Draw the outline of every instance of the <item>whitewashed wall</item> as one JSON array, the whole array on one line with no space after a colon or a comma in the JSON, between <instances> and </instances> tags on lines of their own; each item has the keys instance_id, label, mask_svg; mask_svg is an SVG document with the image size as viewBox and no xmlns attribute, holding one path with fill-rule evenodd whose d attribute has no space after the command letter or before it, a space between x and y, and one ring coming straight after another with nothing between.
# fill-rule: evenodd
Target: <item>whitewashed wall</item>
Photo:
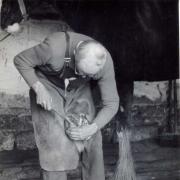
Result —
<instances>
[{"instance_id":1,"label":"whitewashed wall","mask_svg":"<svg viewBox=\"0 0 180 180\"><path fill-rule=\"evenodd\" d=\"M26 84L17 71L14 66L13 61L14 56L20 52L35 45L39 43L48 35L53 32L58 31L58 30L63 23L58 22L54 21L29 21L29 22L22 24L22 32L18 33L19 34L12 35L7 38L2 42L0 44L0 92L4 92L8 94L21 94L27 96L28 92L28 88ZM1 35L3 33L1 29L0 31Z\"/></svg>"}]
</instances>

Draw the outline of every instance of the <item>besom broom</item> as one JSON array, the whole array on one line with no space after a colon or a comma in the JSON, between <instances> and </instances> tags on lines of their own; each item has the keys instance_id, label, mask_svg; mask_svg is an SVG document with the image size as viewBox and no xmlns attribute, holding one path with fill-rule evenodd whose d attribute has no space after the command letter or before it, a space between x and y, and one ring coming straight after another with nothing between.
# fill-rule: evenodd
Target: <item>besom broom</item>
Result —
<instances>
[{"instance_id":1,"label":"besom broom","mask_svg":"<svg viewBox=\"0 0 180 180\"><path fill-rule=\"evenodd\" d=\"M121 131L117 132L119 147L119 157L116 168L114 174L112 178L112 180L136 180L136 174L135 172L133 159L131 150L130 139L130 130L127 128L122 128Z\"/></svg>"},{"instance_id":2,"label":"besom broom","mask_svg":"<svg viewBox=\"0 0 180 180\"><path fill-rule=\"evenodd\" d=\"M130 141L131 133L131 128L129 120L131 120L131 111L130 113L127 109L126 112L122 105L121 104L120 109L120 110L116 117L121 119L121 121L116 121L116 129L118 141L118 153L119 157L116 166L116 168L112 177L111 180L136 180L136 176L133 158L132 154Z\"/></svg>"}]
</instances>

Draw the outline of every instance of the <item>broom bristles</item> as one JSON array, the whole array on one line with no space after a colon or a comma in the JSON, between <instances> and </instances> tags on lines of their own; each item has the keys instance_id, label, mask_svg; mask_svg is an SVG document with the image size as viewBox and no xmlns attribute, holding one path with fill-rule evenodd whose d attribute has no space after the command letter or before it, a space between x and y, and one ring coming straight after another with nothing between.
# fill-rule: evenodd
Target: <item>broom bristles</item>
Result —
<instances>
[{"instance_id":1,"label":"broom bristles","mask_svg":"<svg viewBox=\"0 0 180 180\"><path fill-rule=\"evenodd\" d=\"M115 172L113 178L113 180L136 180L136 174L135 172L133 159L131 151L130 138L130 133L128 129L124 129L120 132L116 134L118 134L119 148L119 158Z\"/></svg>"}]
</instances>

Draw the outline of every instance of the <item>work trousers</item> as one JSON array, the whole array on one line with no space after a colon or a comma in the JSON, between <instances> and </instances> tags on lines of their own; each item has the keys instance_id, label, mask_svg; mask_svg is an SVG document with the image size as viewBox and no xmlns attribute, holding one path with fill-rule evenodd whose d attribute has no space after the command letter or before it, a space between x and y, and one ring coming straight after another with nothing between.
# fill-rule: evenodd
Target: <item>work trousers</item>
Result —
<instances>
[{"instance_id":1,"label":"work trousers","mask_svg":"<svg viewBox=\"0 0 180 180\"><path fill-rule=\"evenodd\" d=\"M93 137L92 138L92 142L88 144L87 145L83 152L82 152L80 160L81 165L80 167L81 175L81 179L84 180L105 180L104 167L103 155L102 144L102 136L100 131ZM43 180L67 180L67 176L66 171L47 171L43 170Z\"/></svg>"}]
</instances>

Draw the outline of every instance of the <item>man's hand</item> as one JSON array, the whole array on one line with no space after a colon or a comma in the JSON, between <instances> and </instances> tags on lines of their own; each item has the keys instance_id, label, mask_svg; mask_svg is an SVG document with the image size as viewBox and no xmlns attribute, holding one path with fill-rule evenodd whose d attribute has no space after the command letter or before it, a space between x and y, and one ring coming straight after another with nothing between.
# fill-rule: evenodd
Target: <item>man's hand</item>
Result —
<instances>
[{"instance_id":1,"label":"man's hand","mask_svg":"<svg viewBox=\"0 0 180 180\"><path fill-rule=\"evenodd\" d=\"M52 99L48 91L41 82L37 81L39 82L37 82L34 84L33 84L32 88L33 88L36 94L36 98L37 104L41 105L45 110L49 110L49 112L52 108Z\"/></svg>"},{"instance_id":2,"label":"man's hand","mask_svg":"<svg viewBox=\"0 0 180 180\"><path fill-rule=\"evenodd\" d=\"M67 130L66 131L66 132L72 140L86 140L90 138L91 136L97 132L98 128L96 123L94 123L92 124L80 127L74 127L70 128Z\"/></svg>"}]
</instances>

